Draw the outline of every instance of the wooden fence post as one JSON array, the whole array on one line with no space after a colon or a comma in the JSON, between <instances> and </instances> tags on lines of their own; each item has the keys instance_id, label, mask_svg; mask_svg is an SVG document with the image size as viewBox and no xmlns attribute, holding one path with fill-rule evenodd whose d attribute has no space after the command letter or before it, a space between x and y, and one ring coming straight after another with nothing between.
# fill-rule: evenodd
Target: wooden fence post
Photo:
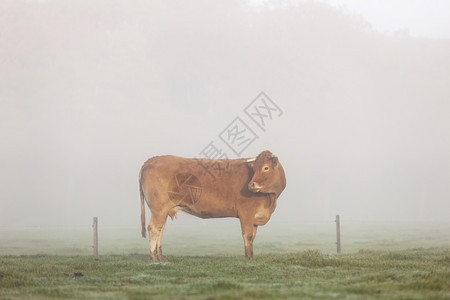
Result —
<instances>
[{"instance_id":1,"label":"wooden fence post","mask_svg":"<svg viewBox=\"0 0 450 300\"><path fill-rule=\"evenodd\" d=\"M340 230L340 216L338 215L336 215L336 221L335 219L336 224L336 228L337 244L337 253L340 254L341 252L341 247Z\"/></svg>"},{"instance_id":2,"label":"wooden fence post","mask_svg":"<svg viewBox=\"0 0 450 300\"><path fill-rule=\"evenodd\" d=\"M93 238L94 242L93 247L94 255L97 256L98 254L98 219L99 218L95 217L93 219Z\"/></svg>"}]
</instances>

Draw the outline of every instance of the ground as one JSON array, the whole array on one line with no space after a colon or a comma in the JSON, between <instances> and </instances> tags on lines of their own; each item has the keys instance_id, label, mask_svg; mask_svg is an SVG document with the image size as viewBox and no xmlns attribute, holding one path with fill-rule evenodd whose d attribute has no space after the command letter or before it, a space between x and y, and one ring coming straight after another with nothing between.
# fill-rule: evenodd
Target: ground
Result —
<instances>
[{"instance_id":1,"label":"ground","mask_svg":"<svg viewBox=\"0 0 450 300\"><path fill-rule=\"evenodd\" d=\"M280 298L305 299L450 299L450 225L374 225L342 224L343 253L339 255L335 253L333 226L307 225L286 230L281 225L259 230L255 246L255 258L250 260L243 258L243 243L237 228L212 228L193 225L197 232L173 226L167 230L165 240L166 262L154 263L149 260L147 241L139 239L139 227L135 230L123 229L119 230L107 229L99 232L99 257L91 255L91 232L83 230L65 229L0 230L0 299L159 299L171 298L194 299L276 299Z\"/></svg>"}]
</instances>

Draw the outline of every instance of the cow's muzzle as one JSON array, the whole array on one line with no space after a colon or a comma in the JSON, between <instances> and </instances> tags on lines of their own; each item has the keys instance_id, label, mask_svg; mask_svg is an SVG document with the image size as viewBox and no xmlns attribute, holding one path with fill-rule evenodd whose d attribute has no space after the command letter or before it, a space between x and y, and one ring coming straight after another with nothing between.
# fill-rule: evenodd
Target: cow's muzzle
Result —
<instances>
[{"instance_id":1,"label":"cow's muzzle","mask_svg":"<svg viewBox=\"0 0 450 300\"><path fill-rule=\"evenodd\" d=\"M249 190L253 192L258 192L262 189L261 188L258 184L254 182L250 182L248 185Z\"/></svg>"}]
</instances>

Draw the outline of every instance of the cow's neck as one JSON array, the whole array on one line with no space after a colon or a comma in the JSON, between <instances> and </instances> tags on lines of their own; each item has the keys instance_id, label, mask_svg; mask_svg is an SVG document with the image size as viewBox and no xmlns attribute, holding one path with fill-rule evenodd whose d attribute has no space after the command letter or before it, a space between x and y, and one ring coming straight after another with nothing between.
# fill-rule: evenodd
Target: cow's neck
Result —
<instances>
[{"instance_id":1,"label":"cow's neck","mask_svg":"<svg viewBox=\"0 0 450 300\"><path fill-rule=\"evenodd\" d=\"M278 196L274 193L268 193L270 194L266 194L266 196L269 201L269 209L272 214L276 207L276 203Z\"/></svg>"}]
</instances>

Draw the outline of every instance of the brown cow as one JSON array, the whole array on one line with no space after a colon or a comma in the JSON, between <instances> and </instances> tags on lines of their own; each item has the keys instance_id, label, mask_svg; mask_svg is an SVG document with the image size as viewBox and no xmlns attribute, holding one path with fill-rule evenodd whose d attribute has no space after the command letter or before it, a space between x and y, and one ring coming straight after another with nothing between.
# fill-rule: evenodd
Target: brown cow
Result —
<instances>
[{"instance_id":1,"label":"brown cow","mask_svg":"<svg viewBox=\"0 0 450 300\"><path fill-rule=\"evenodd\" d=\"M202 159L190 159L173 156L162 156L154 157L146 161L142 167L139 175L141 206L142 237L146 237L145 220L145 200L151 211L151 218L148 228L150 236L150 247L151 257L154 261L163 260L161 242L163 232L168 215L173 219L177 217L177 211L181 210L201 218L212 218L235 217L240 219L245 248L245 256L249 258L253 257L253 242L258 226L266 224L269 220L276 207L277 199L286 186L284 170L277 157L269 151L264 151L255 158L251 159L220 160Z\"/></svg>"}]
</instances>

